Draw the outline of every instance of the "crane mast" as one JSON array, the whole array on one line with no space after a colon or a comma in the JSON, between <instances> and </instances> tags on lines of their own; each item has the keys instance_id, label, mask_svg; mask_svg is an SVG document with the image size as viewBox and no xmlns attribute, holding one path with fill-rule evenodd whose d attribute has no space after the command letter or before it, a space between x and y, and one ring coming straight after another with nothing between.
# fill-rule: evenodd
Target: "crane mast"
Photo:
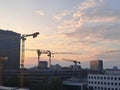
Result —
<instances>
[{"instance_id":1,"label":"crane mast","mask_svg":"<svg viewBox=\"0 0 120 90\"><path fill-rule=\"evenodd\" d=\"M77 64L80 64L80 61L68 59L61 59L65 61L73 62L75 66L74 74L76 77L77 73Z\"/></svg>"},{"instance_id":2,"label":"crane mast","mask_svg":"<svg viewBox=\"0 0 120 90\"><path fill-rule=\"evenodd\" d=\"M70 54L77 55L81 55L81 53L69 52L51 52L50 50L46 50L36 49L27 49L25 50L32 51L37 51L38 59L38 69L39 67L39 63L41 54L47 54L48 58L49 56L48 65L50 69L52 64L51 63L52 59L51 61L52 55L57 54Z\"/></svg>"},{"instance_id":3,"label":"crane mast","mask_svg":"<svg viewBox=\"0 0 120 90\"><path fill-rule=\"evenodd\" d=\"M20 75L21 73L20 78L20 86L23 87L24 85L24 65L25 51L25 43L26 37L34 36L33 37L33 38L37 37L38 34L39 36L39 32L35 32L37 33L29 34L24 34L21 36L22 42L22 52L21 56L22 54L21 59L21 66Z\"/></svg>"},{"instance_id":4,"label":"crane mast","mask_svg":"<svg viewBox=\"0 0 120 90\"><path fill-rule=\"evenodd\" d=\"M51 54L52 54L50 50L46 51L48 52L47 56L49 57L49 66L51 69Z\"/></svg>"}]
</instances>

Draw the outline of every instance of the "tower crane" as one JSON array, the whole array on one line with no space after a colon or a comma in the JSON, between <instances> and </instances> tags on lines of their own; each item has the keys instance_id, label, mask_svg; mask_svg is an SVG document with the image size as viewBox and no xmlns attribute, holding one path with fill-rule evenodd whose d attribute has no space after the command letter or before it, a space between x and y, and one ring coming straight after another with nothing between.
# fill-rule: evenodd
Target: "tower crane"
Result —
<instances>
[{"instance_id":1,"label":"tower crane","mask_svg":"<svg viewBox=\"0 0 120 90\"><path fill-rule=\"evenodd\" d=\"M22 55L21 64L21 68L24 68L24 63L25 51L25 43L26 37L34 36L33 37L33 38L37 37L38 34L39 36L39 32L35 32L37 33L29 34L24 34L21 36L22 42Z\"/></svg>"},{"instance_id":2,"label":"tower crane","mask_svg":"<svg viewBox=\"0 0 120 90\"><path fill-rule=\"evenodd\" d=\"M78 55L82 53L78 53L68 52L52 52L49 50L47 50L47 55L49 58L49 67L51 67L51 58L53 54L53 58L55 54L71 54L76 55L77 54Z\"/></svg>"},{"instance_id":3,"label":"tower crane","mask_svg":"<svg viewBox=\"0 0 120 90\"><path fill-rule=\"evenodd\" d=\"M52 54L54 56L56 54L70 54L77 55L81 55L81 53L68 52L51 52L50 50L46 50L36 49L25 49L28 51L37 51L38 59L38 65L39 67L39 63L41 54L47 54L47 55L49 58L49 67L51 67L51 62Z\"/></svg>"},{"instance_id":4,"label":"tower crane","mask_svg":"<svg viewBox=\"0 0 120 90\"><path fill-rule=\"evenodd\" d=\"M22 88L24 85L24 64L25 50L25 41L27 37L31 37L32 35L33 38L37 37L38 34L39 36L39 32L35 32L37 33L29 34L24 34L21 36L22 42L22 49L21 62L21 66L20 75L21 73L20 78L20 84Z\"/></svg>"},{"instance_id":5,"label":"tower crane","mask_svg":"<svg viewBox=\"0 0 120 90\"><path fill-rule=\"evenodd\" d=\"M49 58L49 67L51 67L51 57L53 53L49 50L47 50L48 54L47 55Z\"/></svg>"},{"instance_id":6,"label":"tower crane","mask_svg":"<svg viewBox=\"0 0 120 90\"><path fill-rule=\"evenodd\" d=\"M76 75L77 73L77 64L80 64L80 61L68 59L61 59L65 61L73 62L75 66L74 74Z\"/></svg>"},{"instance_id":7,"label":"tower crane","mask_svg":"<svg viewBox=\"0 0 120 90\"><path fill-rule=\"evenodd\" d=\"M49 50L45 50L37 49L25 49L28 51L37 51L38 59L38 66L39 68L39 63L41 54L47 54L47 55L49 58L49 67L51 67L51 58L52 54L55 54L53 53Z\"/></svg>"}]
</instances>

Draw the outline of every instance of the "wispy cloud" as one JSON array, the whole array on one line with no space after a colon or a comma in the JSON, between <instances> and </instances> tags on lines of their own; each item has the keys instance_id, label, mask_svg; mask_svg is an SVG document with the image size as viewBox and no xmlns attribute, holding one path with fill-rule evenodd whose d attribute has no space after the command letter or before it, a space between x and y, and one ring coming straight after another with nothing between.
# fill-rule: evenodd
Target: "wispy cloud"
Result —
<instances>
[{"instance_id":1,"label":"wispy cloud","mask_svg":"<svg viewBox=\"0 0 120 90\"><path fill-rule=\"evenodd\" d=\"M78 8L80 10L84 10L95 6L96 4L95 0L84 0L86 1L82 3Z\"/></svg>"},{"instance_id":2,"label":"wispy cloud","mask_svg":"<svg viewBox=\"0 0 120 90\"><path fill-rule=\"evenodd\" d=\"M93 53L96 55L98 55L103 49L105 50L113 48L113 49L116 47L112 47L112 43L110 42L114 42L114 46L116 43L118 46L120 39L120 35L117 33L120 33L120 19L119 21L120 15L119 10L117 10L115 11L108 7L107 3L104 2L104 0L85 0L85 1L72 10L68 12L72 12L70 13L69 13L69 17L72 17L68 19L61 20L58 26L57 27L58 30L61 35L64 35L64 40L67 39L68 41L68 45L66 44L69 48L71 44L74 48L80 49L82 51L85 51L85 53L89 52L89 54ZM81 49L82 46L82 50ZM85 49L86 47L86 51Z\"/></svg>"},{"instance_id":3,"label":"wispy cloud","mask_svg":"<svg viewBox=\"0 0 120 90\"><path fill-rule=\"evenodd\" d=\"M35 13L40 16L44 16L45 14L43 10L36 10Z\"/></svg>"},{"instance_id":4,"label":"wispy cloud","mask_svg":"<svg viewBox=\"0 0 120 90\"><path fill-rule=\"evenodd\" d=\"M65 16L69 14L70 13L66 10L62 12L60 12L54 15L54 19L58 21L59 21Z\"/></svg>"}]
</instances>

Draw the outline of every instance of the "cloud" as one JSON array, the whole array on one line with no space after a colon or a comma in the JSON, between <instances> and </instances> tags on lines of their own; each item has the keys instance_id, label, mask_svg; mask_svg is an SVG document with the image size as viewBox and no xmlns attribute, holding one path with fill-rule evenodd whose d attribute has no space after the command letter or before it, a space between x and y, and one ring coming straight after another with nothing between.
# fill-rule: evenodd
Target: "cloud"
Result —
<instances>
[{"instance_id":1,"label":"cloud","mask_svg":"<svg viewBox=\"0 0 120 90\"><path fill-rule=\"evenodd\" d=\"M95 0L87 0L81 4L78 8L80 10L84 10L95 6L97 4L93 1Z\"/></svg>"},{"instance_id":2,"label":"cloud","mask_svg":"<svg viewBox=\"0 0 120 90\"><path fill-rule=\"evenodd\" d=\"M55 15L54 14L54 19L58 21L59 21L64 17L70 13L66 10L65 11L58 13Z\"/></svg>"},{"instance_id":3,"label":"cloud","mask_svg":"<svg viewBox=\"0 0 120 90\"><path fill-rule=\"evenodd\" d=\"M36 10L35 13L40 16L44 16L45 15L44 11L40 10Z\"/></svg>"},{"instance_id":4,"label":"cloud","mask_svg":"<svg viewBox=\"0 0 120 90\"><path fill-rule=\"evenodd\" d=\"M108 1L107 3L103 0L85 0L84 2L79 4L76 8L72 8L74 9L68 12L72 12L67 16L71 17L60 21L59 25L57 27L59 34L62 34L60 35L64 36L64 40L67 40L67 44L63 44L68 48L69 47L75 48L73 49L79 50L85 54L92 56L90 54L96 55L96 56L100 54L102 49L103 50L117 49L118 48L114 46L117 45L119 45L120 39L120 34L119 36L120 30L120 19L119 21L120 16L119 9L115 10L108 7Z\"/></svg>"}]
</instances>

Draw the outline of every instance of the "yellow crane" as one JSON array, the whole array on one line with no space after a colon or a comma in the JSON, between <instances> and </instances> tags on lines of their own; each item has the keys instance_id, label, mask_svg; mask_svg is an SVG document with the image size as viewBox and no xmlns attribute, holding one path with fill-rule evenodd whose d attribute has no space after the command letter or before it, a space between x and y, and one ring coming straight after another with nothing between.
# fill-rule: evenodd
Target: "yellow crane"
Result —
<instances>
[{"instance_id":1,"label":"yellow crane","mask_svg":"<svg viewBox=\"0 0 120 90\"><path fill-rule=\"evenodd\" d=\"M74 71L75 77L77 73L77 67L78 65L76 64L80 64L80 61L68 59L62 59L62 60L70 62L73 62L75 67Z\"/></svg>"},{"instance_id":2,"label":"yellow crane","mask_svg":"<svg viewBox=\"0 0 120 90\"><path fill-rule=\"evenodd\" d=\"M41 54L47 54L49 57L48 53L49 55L48 50L35 49L24 49L27 51L36 51L37 52L38 60L38 69L39 67L39 63Z\"/></svg>"},{"instance_id":3,"label":"yellow crane","mask_svg":"<svg viewBox=\"0 0 120 90\"><path fill-rule=\"evenodd\" d=\"M20 78L20 86L23 87L24 85L24 65L25 51L25 41L27 37L31 37L32 35L33 38L37 37L38 34L39 36L39 32L35 32L37 33L29 34L24 34L21 36L22 44L22 49L21 62L21 66L20 75L21 73Z\"/></svg>"},{"instance_id":4,"label":"yellow crane","mask_svg":"<svg viewBox=\"0 0 120 90\"><path fill-rule=\"evenodd\" d=\"M52 54L54 56L56 54L70 54L77 55L81 55L81 53L69 52L51 52L50 50L46 50L36 49L25 49L28 51L37 51L38 59L38 65L39 67L39 63L41 54L47 54L47 55L49 58L49 63L48 61L49 65L49 69L51 66L51 62Z\"/></svg>"}]
</instances>

